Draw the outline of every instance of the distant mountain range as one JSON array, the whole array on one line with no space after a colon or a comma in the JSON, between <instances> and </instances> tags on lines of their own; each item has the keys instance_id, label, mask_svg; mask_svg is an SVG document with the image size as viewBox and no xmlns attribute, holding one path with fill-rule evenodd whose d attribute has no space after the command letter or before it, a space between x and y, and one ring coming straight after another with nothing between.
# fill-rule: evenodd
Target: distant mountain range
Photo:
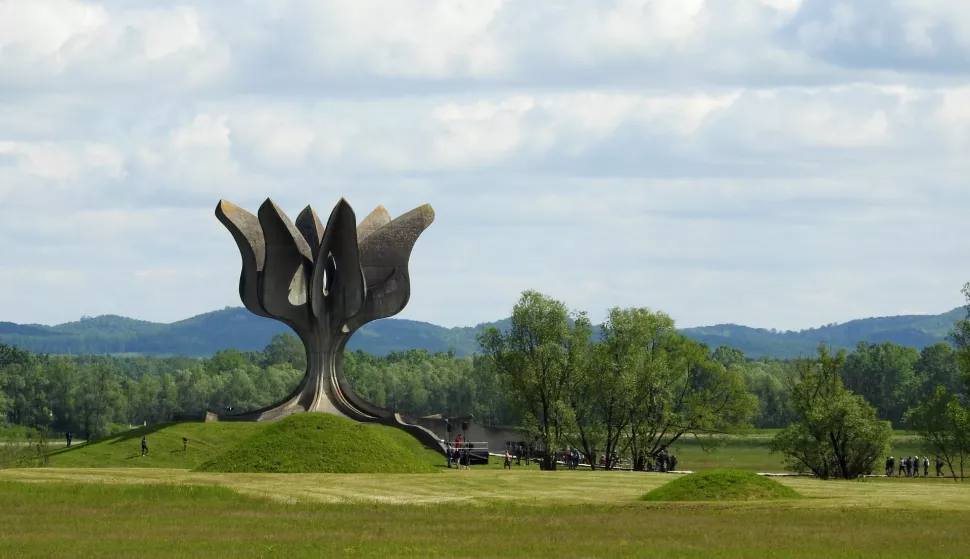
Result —
<instances>
[{"instance_id":1,"label":"distant mountain range","mask_svg":"<svg viewBox=\"0 0 970 559\"><path fill-rule=\"evenodd\" d=\"M0 322L0 343L14 345L40 353L63 354L123 354L209 356L220 350L232 348L244 351L262 350L276 333L290 331L279 322L255 316L242 308L228 307L170 324L155 323L116 316L100 316L54 326ZM749 357L764 356L786 358L811 355L822 341L835 348L854 348L858 341L889 342L920 348L945 339L954 322L964 316L964 308L958 308L939 315L912 315L862 319L795 332L784 332L727 324L682 329L682 334L715 348L723 344L740 349ZM386 319L372 323L358 331L349 342L348 348L378 355L421 348L433 352L454 350L460 355L470 355L477 350L476 334L484 326L508 327L509 319L471 327L447 328L423 322L398 319Z\"/></svg>"}]
</instances>

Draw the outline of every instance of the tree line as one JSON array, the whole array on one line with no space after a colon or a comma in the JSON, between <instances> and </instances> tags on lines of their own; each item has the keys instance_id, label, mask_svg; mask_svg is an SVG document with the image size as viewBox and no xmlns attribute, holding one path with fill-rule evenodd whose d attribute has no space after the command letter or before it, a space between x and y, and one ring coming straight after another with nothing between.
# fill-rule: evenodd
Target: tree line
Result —
<instances>
[{"instance_id":1,"label":"tree line","mask_svg":"<svg viewBox=\"0 0 970 559\"><path fill-rule=\"evenodd\" d=\"M483 424L530 427L549 448L568 443L590 456L624 454L639 468L662 448L690 435L715 446L724 437L753 427L784 428L793 445L793 426L821 413L817 406L843 404L827 414L872 418L870 437L884 426L914 429L952 458L958 470L966 453L966 425L966 371L970 370L970 328L966 319L956 323L952 343L940 343L918 350L889 343L860 343L853 352L822 353L809 359L747 359L741 351L725 346L712 349L677 333L672 317L647 309L611 309L597 337L585 313L569 311L564 303L528 290L514 308L509 329L486 328L479 336L480 353L469 357L415 350L378 357L359 351L345 353L344 371L357 392L371 402L411 415L473 415ZM181 414L197 414L205 410L252 409L281 400L300 383L306 363L303 347L295 336L280 333L260 352L226 350L204 359L173 357L51 356L0 344L0 422L95 438L135 425L169 421ZM852 475L842 451L818 469L825 475ZM792 458L792 468L814 470L805 459Z\"/></svg>"},{"instance_id":2,"label":"tree line","mask_svg":"<svg viewBox=\"0 0 970 559\"><path fill-rule=\"evenodd\" d=\"M961 479L970 436L966 397L970 376L970 284L964 290L968 300L967 317L953 325L953 346L942 342L919 351L894 345L861 343L850 356L844 349L833 354L822 344L815 357L782 362L749 362L740 351L722 346L711 352L707 346L680 335L669 315L643 308L611 308L596 340L586 313L568 310L565 304L534 291L526 291L513 309L510 329L486 328L479 337L485 366L493 368L510 403L537 438L546 467L555 467L554 454L565 445L580 448L587 457L606 456L606 468L613 467L613 456L629 456L634 470L641 470L652 458L662 464L666 449L686 435L712 445L747 430L756 416L764 426L784 427L769 444L772 451L782 453L792 471L809 471L822 478L852 478L871 473L888 448L894 425L918 428L926 450L941 455L955 477L958 468Z\"/></svg>"}]
</instances>

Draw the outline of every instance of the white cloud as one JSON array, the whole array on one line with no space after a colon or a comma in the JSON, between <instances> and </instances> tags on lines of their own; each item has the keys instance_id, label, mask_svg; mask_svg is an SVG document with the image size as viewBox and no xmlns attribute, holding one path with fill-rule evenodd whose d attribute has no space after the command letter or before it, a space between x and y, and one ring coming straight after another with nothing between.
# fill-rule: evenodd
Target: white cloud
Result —
<instances>
[{"instance_id":1,"label":"white cloud","mask_svg":"<svg viewBox=\"0 0 970 559\"><path fill-rule=\"evenodd\" d=\"M124 1L0 1L0 200L6 212L0 226L3 320L51 323L105 312L166 321L237 303L238 259L233 241L211 214L217 200L225 197L253 211L270 195L294 216L309 202L323 215L344 195L362 216L381 203L396 215L428 201L437 209L436 222L419 241L413 256L414 295L404 316L455 326L502 317L523 289L539 288L599 317L611 305L643 305L670 311L684 326L729 321L783 329L895 312L938 312L958 304L965 271L970 162L970 9L955 1L791 0L430 1L244 1L227 4L160 1L146 7Z\"/></svg>"},{"instance_id":2,"label":"white cloud","mask_svg":"<svg viewBox=\"0 0 970 559\"><path fill-rule=\"evenodd\" d=\"M226 49L209 38L202 27L198 13L194 8L178 7L171 9L113 9L96 3L71 0L38 0L27 2L16 0L1 0L0 5L0 81L20 86L55 85L59 79L73 80L83 87L85 82L115 85L149 80L167 88L175 82L198 86L218 77L228 61Z\"/></svg>"}]
</instances>

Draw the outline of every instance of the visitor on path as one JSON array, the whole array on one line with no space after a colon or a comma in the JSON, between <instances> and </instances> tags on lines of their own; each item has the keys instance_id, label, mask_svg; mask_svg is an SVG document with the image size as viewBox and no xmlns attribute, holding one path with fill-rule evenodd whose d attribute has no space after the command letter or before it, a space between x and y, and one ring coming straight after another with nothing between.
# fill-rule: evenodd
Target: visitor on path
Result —
<instances>
[{"instance_id":1,"label":"visitor on path","mask_svg":"<svg viewBox=\"0 0 970 559\"><path fill-rule=\"evenodd\" d=\"M935 459L936 473L937 477L942 477L942 474L943 462L940 456L936 455Z\"/></svg>"},{"instance_id":2,"label":"visitor on path","mask_svg":"<svg viewBox=\"0 0 970 559\"><path fill-rule=\"evenodd\" d=\"M924 455L923 464L923 476L928 478L929 461L928 457Z\"/></svg>"},{"instance_id":3,"label":"visitor on path","mask_svg":"<svg viewBox=\"0 0 970 559\"><path fill-rule=\"evenodd\" d=\"M675 455L670 455L669 457L670 467L670 471L677 471L677 459Z\"/></svg>"},{"instance_id":4,"label":"visitor on path","mask_svg":"<svg viewBox=\"0 0 970 559\"><path fill-rule=\"evenodd\" d=\"M73 439L71 432L67 432L66 435L66 447L70 447L72 443L72 437Z\"/></svg>"},{"instance_id":5,"label":"visitor on path","mask_svg":"<svg viewBox=\"0 0 970 559\"><path fill-rule=\"evenodd\" d=\"M892 468L893 470L892 461L892 457L888 457L886 460L885 465L885 473L886 477L890 477L892 474Z\"/></svg>"},{"instance_id":6,"label":"visitor on path","mask_svg":"<svg viewBox=\"0 0 970 559\"><path fill-rule=\"evenodd\" d=\"M447 465L450 470L452 468L453 456L453 451L452 447L450 444L446 445L446 455Z\"/></svg>"},{"instance_id":7,"label":"visitor on path","mask_svg":"<svg viewBox=\"0 0 970 559\"><path fill-rule=\"evenodd\" d=\"M913 457L909 456L905 459L904 464L905 462L906 477L912 477L912 458Z\"/></svg>"},{"instance_id":8,"label":"visitor on path","mask_svg":"<svg viewBox=\"0 0 970 559\"><path fill-rule=\"evenodd\" d=\"M918 455L914 457L913 468L913 477L915 478L919 478L920 460Z\"/></svg>"},{"instance_id":9,"label":"visitor on path","mask_svg":"<svg viewBox=\"0 0 970 559\"><path fill-rule=\"evenodd\" d=\"M142 437L141 444L142 456L144 456L148 454L148 449L146 437Z\"/></svg>"},{"instance_id":10,"label":"visitor on path","mask_svg":"<svg viewBox=\"0 0 970 559\"><path fill-rule=\"evenodd\" d=\"M503 469L507 469L511 470L511 455L510 453L507 449L504 458L504 464Z\"/></svg>"},{"instance_id":11,"label":"visitor on path","mask_svg":"<svg viewBox=\"0 0 970 559\"><path fill-rule=\"evenodd\" d=\"M901 458L900 458L899 462L898 475L901 476L904 474L905 466L904 467L905 461L905 459Z\"/></svg>"}]
</instances>

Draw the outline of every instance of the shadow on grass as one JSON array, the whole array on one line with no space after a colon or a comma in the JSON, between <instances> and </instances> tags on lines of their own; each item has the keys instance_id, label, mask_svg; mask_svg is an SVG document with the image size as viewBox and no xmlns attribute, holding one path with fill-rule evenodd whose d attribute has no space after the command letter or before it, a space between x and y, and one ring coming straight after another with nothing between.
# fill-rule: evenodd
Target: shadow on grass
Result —
<instances>
[{"instance_id":1,"label":"shadow on grass","mask_svg":"<svg viewBox=\"0 0 970 559\"><path fill-rule=\"evenodd\" d=\"M160 430L176 424L171 422L149 425L137 428L126 431L120 434L112 435L93 440L88 440L83 443L69 447L62 447L46 454L47 457L52 457L78 450L93 445L108 441L112 445L126 442L148 436ZM132 456L128 458L140 456L140 451L136 456Z\"/></svg>"},{"instance_id":2,"label":"shadow on grass","mask_svg":"<svg viewBox=\"0 0 970 559\"><path fill-rule=\"evenodd\" d=\"M113 437L107 437L99 440L114 439L110 444L118 444L145 437L165 428L175 425L175 422L166 422L136 428Z\"/></svg>"}]
</instances>

